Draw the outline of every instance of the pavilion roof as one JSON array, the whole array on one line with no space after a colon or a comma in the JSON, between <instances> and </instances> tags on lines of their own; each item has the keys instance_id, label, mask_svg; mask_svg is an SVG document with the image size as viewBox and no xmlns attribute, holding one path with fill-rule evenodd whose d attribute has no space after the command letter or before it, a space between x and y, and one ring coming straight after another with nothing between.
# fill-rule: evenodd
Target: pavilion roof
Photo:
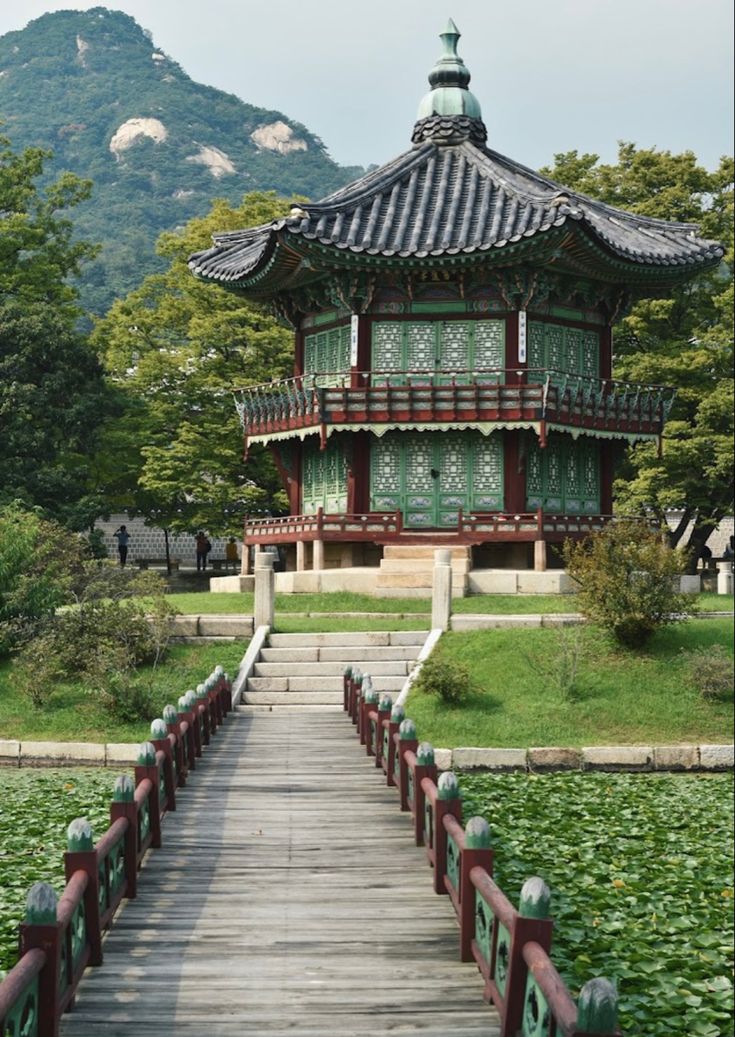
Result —
<instances>
[{"instance_id":1,"label":"pavilion roof","mask_svg":"<svg viewBox=\"0 0 735 1037\"><path fill-rule=\"evenodd\" d=\"M723 247L698 235L698 226L632 214L581 195L488 148L478 103L467 89L469 74L456 52L457 31L452 22L442 36L446 51L429 78L434 88L421 102L411 149L317 203L293 208L287 217L258 227L214 236L214 246L190 257L189 265L195 276L266 296L341 266L402 265L413 260L484 259L496 267L529 260L543 252L549 260L581 272L586 265L594 275L621 282L676 283L722 258Z\"/></svg>"}]
</instances>

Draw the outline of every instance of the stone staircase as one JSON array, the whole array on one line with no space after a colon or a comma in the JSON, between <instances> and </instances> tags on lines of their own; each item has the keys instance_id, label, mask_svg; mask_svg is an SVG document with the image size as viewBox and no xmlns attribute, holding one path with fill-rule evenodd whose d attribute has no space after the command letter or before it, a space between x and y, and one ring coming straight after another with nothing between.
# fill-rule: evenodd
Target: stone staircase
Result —
<instances>
[{"instance_id":1,"label":"stone staircase","mask_svg":"<svg viewBox=\"0 0 735 1037\"><path fill-rule=\"evenodd\" d=\"M396 696L401 689L428 635L428 631L387 632L270 634L243 691L242 704L246 706L333 705L342 705L344 669L353 663L372 677L375 690Z\"/></svg>"},{"instance_id":2,"label":"stone staircase","mask_svg":"<svg viewBox=\"0 0 735 1037\"><path fill-rule=\"evenodd\" d=\"M423 597L431 594L435 550L440 549L449 550L452 558L452 582L453 596L462 597L466 594L469 582L469 575L472 565L471 550L470 546L447 546L440 543L428 543L424 544L398 544L385 546L377 579L377 586L391 594L419 591Z\"/></svg>"}]
</instances>

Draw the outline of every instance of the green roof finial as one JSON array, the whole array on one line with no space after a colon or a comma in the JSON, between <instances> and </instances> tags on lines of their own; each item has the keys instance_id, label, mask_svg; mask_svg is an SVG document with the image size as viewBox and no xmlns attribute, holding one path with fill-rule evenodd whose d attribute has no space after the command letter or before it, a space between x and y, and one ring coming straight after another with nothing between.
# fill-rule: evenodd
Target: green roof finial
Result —
<instances>
[{"instance_id":1,"label":"green roof finial","mask_svg":"<svg viewBox=\"0 0 735 1037\"><path fill-rule=\"evenodd\" d=\"M482 119L480 104L467 88L470 81L470 73L457 51L458 42L461 34L450 17L445 29L440 35L444 48L444 52L428 76L432 89L420 102L418 113L419 120L436 116L463 116L474 119Z\"/></svg>"}]
</instances>

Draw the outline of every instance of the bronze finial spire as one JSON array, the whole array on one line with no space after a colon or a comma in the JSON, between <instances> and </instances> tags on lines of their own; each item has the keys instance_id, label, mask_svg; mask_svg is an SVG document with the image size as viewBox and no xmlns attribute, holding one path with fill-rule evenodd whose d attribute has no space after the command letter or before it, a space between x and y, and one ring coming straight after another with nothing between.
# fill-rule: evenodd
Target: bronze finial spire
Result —
<instances>
[{"instance_id":1,"label":"bronze finial spire","mask_svg":"<svg viewBox=\"0 0 735 1037\"><path fill-rule=\"evenodd\" d=\"M478 143L484 142L486 135L480 104L468 88L470 73L457 51L458 42L461 35L451 17L440 36L444 51L429 74L429 82L432 88L421 100L418 111L418 117L413 136L414 143L431 138L437 143L456 143L460 140L469 138Z\"/></svg>"}]
</instances>

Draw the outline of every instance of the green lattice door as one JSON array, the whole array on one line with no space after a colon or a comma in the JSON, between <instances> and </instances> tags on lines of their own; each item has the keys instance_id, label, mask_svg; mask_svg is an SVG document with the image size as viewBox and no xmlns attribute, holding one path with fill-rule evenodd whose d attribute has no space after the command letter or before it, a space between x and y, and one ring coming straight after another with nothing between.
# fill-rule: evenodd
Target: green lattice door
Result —
<instances>
[{"instance_id":1,"label":"green lattice door","mask_svg":"<svg viewBox=\"0 0 735 1037\"><path fill-rule=\"evenodd\" d=\"M546 512L568 514L597 514L600 508L599 469L599 446L597 442L588 440L573 440L568 436L551 435L545 449L540 449L535 443L528 456L526 478L528 510L535 510L540 507Z\"/></svg>"},{"instance_id":2,"label":"green lattice door","mask_svg":"<svg viewBox=\"0 0 735 1037\"><path fill-rule=\"evenodd\" d=\"M599 362L600 340L598 332L532 320L529 324L528 341L528 367L557 372L552 377L555 382L563 381L563 375L583 375L594 378L599 377Z\"/></svg>"},{"instance_id":3,"label":"green lattice door","mask_svg":"<svg viewBox=\"0 0 735 1037\"><path fill-rule=\"evenodd\" d=\"M371 455L371 509L378 511L402 511L406 528L450 528L457 525L459 512L500 510L503 506L503 446L500 434L485 437L475 432L421 432L411 433L393 432L374 440Z\"/></svg>"},{"instance_id":4,"label":"green lattice door","mask_svg":"<svg viewBox=\"0 0 735 1037\"><path fill-rule=\"evenodd\" d=\"M344 325L339 327L306 336L304 340L304 374L318 374L316 380L318 385L334 385L340 381L336 374L349 371L350 325Z\"/></svg>"},{"instance_id":5,"label":"green lattice door","mask_svg":"<svg viewBox=\"0 0 735 1037\"><path fill-rule=\"evenodd\" d=\"M345 513L347 504L347 469L343 446L339 439L334 437L328 440L326 451L321 451L317 442L313 438L304 442L302 470L302 514L314 514L321 506L326 513L333 514Z\"/></svg>"},{"instance_id":6,"label":"green lattice door","mask_svg":"<svg viewBox=\"0 0 735 1037\"><path fill-rule=\"evenodd\" d=\"M411 384L445 384L451 380L470 382L469 371L482 371L481 381L498 382L498 375L490 372L504 367L505 347L505 321L498 319L472 321L428 321L377 322L372 327L372 364L374 385L405 384L407 373Z\"/></svg>"}]
</instances>

